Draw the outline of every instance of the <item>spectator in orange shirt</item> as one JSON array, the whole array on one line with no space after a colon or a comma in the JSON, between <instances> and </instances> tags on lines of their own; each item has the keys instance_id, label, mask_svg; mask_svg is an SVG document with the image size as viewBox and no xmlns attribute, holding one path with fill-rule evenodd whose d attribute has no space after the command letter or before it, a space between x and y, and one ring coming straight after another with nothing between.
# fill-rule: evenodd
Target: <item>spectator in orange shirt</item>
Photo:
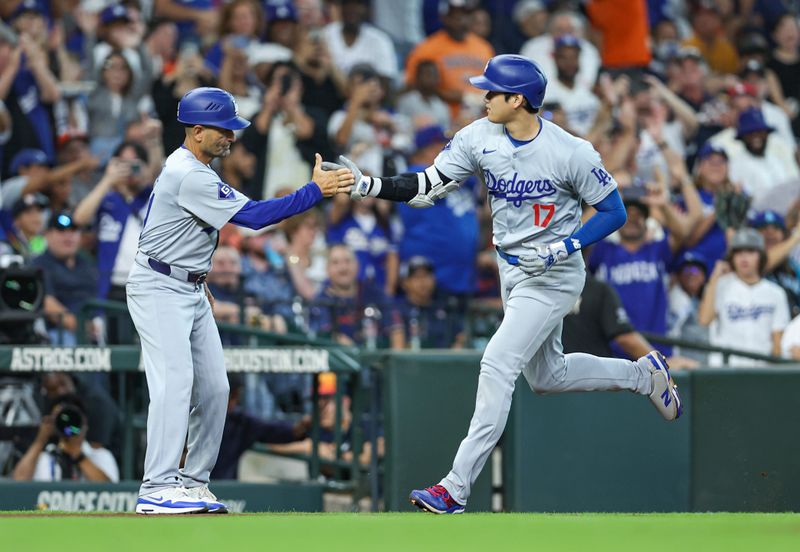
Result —
<instances>
[{"instance_id":1,"label":"spectator in orange shirt","mask_svg":"<svg viewBox=\"0 0 800 552\"><path fill-rule=\"evenodd\" d=\"M708 64L712 71L719 73L736 73L739 69L739 61L736 49L729 39L725 36L722 15L713 0L699 0L692 14L691 20L693 35L683 42L683 46L691 46L698 49Z\"/></svg>"},{"instance_id":2,"label":"spectator in orange shirt","mask_svg":"<svg viewBox=\"0 0 800 552\"><path fill-rule=\"evenodd\" d=\"M594 27L598 29L602 35L601 50L602 63L605 68L616 70L647 67L651 60L651 54L649 44L648 18L646 0L591 0L586 7L587 13Z\"/></svg>"},{"instance_id":3,"label":"spectator in orange shirt","mask_svg":"<svg viewBox=\"0 0 800 552\"><path fill-rule=\"evenodd\" d=\"M434 33L416 47L409 55L406 67L406 80L409 85L414 85L417 72L417 65L423 60L431 60L436 63L441 77L438 93L443 100L448 103L453 118L457 117L466 91L470 89L468 78L480 74L490 58L494 56L494 50L490 44L470 31L471 21L470 14L477 6L476 0L448 0L445 12L442 16L443 29Z\"/></svg>"}]
</instances>

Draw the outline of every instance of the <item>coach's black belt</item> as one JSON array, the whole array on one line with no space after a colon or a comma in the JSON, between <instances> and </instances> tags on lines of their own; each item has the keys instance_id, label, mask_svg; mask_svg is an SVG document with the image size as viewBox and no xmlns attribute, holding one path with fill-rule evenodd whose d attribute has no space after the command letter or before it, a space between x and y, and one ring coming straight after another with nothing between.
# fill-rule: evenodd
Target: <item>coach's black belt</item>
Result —
<instances>
[{"instance_id":1,"label":"coach's black belt","mask_svg":"<svg viewBox=\"0 0 800 552\"><path fill-rule=\"evenodd\" d=\"M498 247L496 247L496 252L497 250L498 255L511 265L516 266L519 264L519 259L517 256L511 255L507 253Z\"/></svg>"},{"instance_id":2,"label":"coach's black belt","mask_svg":"<svg viewBox=\"0 0 800 552\"><path fill-rule=\"evenodd\" d=\"M204 283L207 277L207 273L191 273L184 269L178 267L174 267L169 264L150 257L138 251L136 255L138 261L142 264L146 263L149 267L155 271L173 278L191 283L198 284Z\"/></svg>"}]
</instances>

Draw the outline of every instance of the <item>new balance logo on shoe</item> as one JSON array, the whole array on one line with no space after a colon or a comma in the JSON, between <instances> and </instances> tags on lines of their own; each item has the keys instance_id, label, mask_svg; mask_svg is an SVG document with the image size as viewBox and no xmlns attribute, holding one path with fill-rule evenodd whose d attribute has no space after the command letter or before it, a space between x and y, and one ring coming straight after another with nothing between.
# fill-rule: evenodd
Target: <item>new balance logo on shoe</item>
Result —
<instances>
[{"instance_id":1,"label":"new balance logo on shoe","mask_svg":"<svg viewBox=\"0 0 800 552\"><path fill-rule=\"evenodd\" d=\"M670 394L669 389L666 389L660 396L662 399L665 407L670 405L672 401Z\"/></svg>"}]
</instances>

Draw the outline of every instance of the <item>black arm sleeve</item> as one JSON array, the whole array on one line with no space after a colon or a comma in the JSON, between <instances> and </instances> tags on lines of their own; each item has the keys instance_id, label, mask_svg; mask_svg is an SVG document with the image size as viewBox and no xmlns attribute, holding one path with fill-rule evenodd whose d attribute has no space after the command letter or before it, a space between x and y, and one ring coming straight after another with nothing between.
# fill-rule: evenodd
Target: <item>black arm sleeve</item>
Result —
<instances>
[{"instance_id":1,"label":"black arm sleeve","mask_svg":"<svg viewBox=\"0 0 800 552\"><path fill-rule=\"evenodd\" d=\"M381 178L382 187L377 196L379 198L402 202L408 201L417 195L419 189L417 173L405 173L395 176Z\"/></svg>"},{"instance_id":2,"label":"black arm sleeve","mask_svg":"<svg viewBox=\"0 0 800 552\"><path fill-rule=\"evenodd\" d=\"M371 176L371 185L374 186L376 180L380 180L381 185L380 190L377 194L378 198L401 202L406 202L412 199L419 193L428 193L431 189L433 184L428 173L432 170L437 174L442 185L452 182L452 179L444 175L434 167L432 166L425 171L414 173L405 173L390 177L384 177L377 179ZM424 187L420 185L420 179L424 179Z\"/></svg>"}]
</instances>

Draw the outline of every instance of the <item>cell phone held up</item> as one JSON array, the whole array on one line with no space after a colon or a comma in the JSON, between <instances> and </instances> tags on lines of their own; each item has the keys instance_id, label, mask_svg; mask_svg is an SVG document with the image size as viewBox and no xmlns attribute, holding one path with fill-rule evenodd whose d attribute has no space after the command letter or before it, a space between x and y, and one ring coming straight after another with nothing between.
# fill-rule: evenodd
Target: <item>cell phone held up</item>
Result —
<instances>
[{"instance_id":1,"label":"cell phone held up","mask_svg":"<svg viewBox=\"0 0 800 552\"><path fill-rule=\"evenodd\" d=\"M129 171L130 177L134 178L140 176L143 171L143 164L141 160L135 159L133 160L128 160L124 162L128 167Z\"/></svg>"},{"instance_id":2,"label":"cell phone held up","mask_svg":"<svg viewBox=\"0 0 800 552\"><path fill-rule=\"evenodd\" d=\"M281 96L286 95L290 90L293 83L293 76L291 73L287 73L281 76Z\"/></svg>"}]
</instances>

